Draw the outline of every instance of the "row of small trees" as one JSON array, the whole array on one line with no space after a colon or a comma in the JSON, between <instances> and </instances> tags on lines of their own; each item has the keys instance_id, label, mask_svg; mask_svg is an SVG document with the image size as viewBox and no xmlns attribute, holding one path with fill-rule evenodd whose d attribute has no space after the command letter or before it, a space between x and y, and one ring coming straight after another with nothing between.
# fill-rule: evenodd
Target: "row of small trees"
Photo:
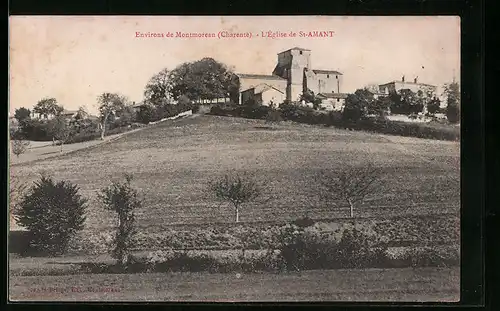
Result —
<instances>
[{"instance_id":1,"label":"row of small trees","mask_svg":"<svg viewBox=\"0 0 500 311\"><path fill-rule=\"evenodd\" d=\"M88 201L79 194L79 187L67 181L57 181L43 173L41 177L28 192L25 187L11 180L10 203L14 217L20 225L26 227L30 233L30 246L31 250L41 253L56 255L64 253L67 249L71 240L84 226ZM317 176L317 190L319 195L329 207L337 207L338 202L348 204L350 217L354 217L355 206L363 201L366 196L375 192L380 185L381 172L370 165L361 167L347 167L336 170L323 170ZM125 182L113 182L108 186L98 191L97 198L102 206L116 214L117 222L116 230L110 246L110 252L119 265L126 265L130 258L130 251L136 231L135 222L135 211L143 206L143 202L139 197L137 190L131 186L132 175L125 175ZM235 173L211 180L206 189L212 195L216 198L231 205L235 211L235 221L239 223L241 208L249 202L257 202L264 204L271 199L264 194L266 185L258 181L246 173L241 174Z\"/></svg>"}]
</instances>

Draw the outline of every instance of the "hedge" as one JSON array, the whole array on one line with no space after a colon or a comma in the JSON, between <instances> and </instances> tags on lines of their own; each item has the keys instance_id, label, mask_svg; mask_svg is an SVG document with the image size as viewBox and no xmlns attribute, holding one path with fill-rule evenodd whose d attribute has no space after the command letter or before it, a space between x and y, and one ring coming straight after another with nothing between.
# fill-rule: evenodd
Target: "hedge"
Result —
<instances>
[{"instance_id":1,"label":"hedge","mask_svg":"<svg viewBox=\"0 0 500 311\"><path fill-rule=\"evenodd\" d=\"M363 118L355 122L351 121L343 117L342 113L334 111L327 113L319 112L307 107L301 107L291 104L282 104L279 109L282 119L306 124L332 126L339 128L374 132L393 135L406 136L431 139L457 141L460 139L460 128L447 125L432 123L410 123L398 121L392 121L381 118ZM240 117L254 119L266 119L269 113L273 109L266 106L241 106L231 107L213 106L209 114L221 116L227 116Z\"/></svg>"}]
</instances>

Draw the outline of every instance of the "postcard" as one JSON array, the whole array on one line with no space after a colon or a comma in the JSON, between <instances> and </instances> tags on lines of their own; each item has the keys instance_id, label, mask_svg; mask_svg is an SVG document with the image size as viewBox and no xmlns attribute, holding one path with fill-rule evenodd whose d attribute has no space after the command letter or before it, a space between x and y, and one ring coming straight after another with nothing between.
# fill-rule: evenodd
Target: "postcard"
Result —
<instances>
[{"instance_id":1,"label":"postcard","mask_svg":"<svg viewBox=\"0 0 500 311\"><path fill-rule=\"evenodd\" d=\"M9 301L198 302L294 302L307 301L346 302L456 302L460 300L460 18L455 16L11 16L9 22L9 148Z\"/></svg>"}]
</instances>

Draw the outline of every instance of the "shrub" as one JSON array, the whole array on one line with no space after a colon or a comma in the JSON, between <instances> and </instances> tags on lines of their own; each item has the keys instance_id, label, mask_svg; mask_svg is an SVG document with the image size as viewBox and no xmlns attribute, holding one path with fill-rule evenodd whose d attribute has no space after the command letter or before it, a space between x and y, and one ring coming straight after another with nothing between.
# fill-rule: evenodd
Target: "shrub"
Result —
<instances>
[{"instance_id":1,"label":"shrub","mask_svg":"<svg viewBox=\"0 0 500 311\"><path fill-rule=\"evenodd\" d=\"M458 105L449 105L446 110L446 115L449 122L454 124L460 122L460 109Z\"/></svg>"},{"instance_id":2,"label":"shrub","mask_svg":"<svg viewBox=\"0 0 500 311\"><path fill-rule=\"evenodd\" d=\"M294 221L293 224L301 228L310 227L308 226L313 226L315 223L315 221L307 216L306 217L300 218Z\"/></svg>"},{"instance_id":3,"label":"shrub","mask_svg":"<svg viewBox=\"0 0 500 311\"><path fill-rule=\"evenodd\" d=\"M280 111L276 110L270 110L267 115L266 118L266 122L269 123L279 122L283 120L283 119L281 116L281 115Z\"/></svg>"},{"instance_id":4,"label":"shrub","mask_svg":"<svg viewBox=\"0 0 500 311\"><path fill-rule=\"evenodd\" d=\"M141 106L137 114L137 118L138 122L140 122L146 124L153 121L154 117L155 111L154 107L149 105L145 105Z\"/></svg>"},{"instance_id":5,"label":"shrub","mask_svg":"<svg viewBox=\"0 0 500 311\"><path fill-rule=\"evenodd\" d=\"M85 210L87 200L80 196L78 187L66 181L55 182L51 177L42 176L38 182L36 182L30 192L24 196L19 205L20 208L14 211L16 217L19 224L27 228L30 232L30 248L35 251L52 255L60 254L66 251L69 242L71 238L75 233L83 228L85 220Z\"/></svg>"},{"instance_id":6,"label":"shrub","mask_svg":"<svg viewBox=\"0 0 500 311\"><path fill-rule=\"evenodd\" d=\"M20 132L25 139L35 141L51 141L52 139L49 122L35 119L26 119L19 123Z\"/></svg>"},{"instance_id":7,"label":"shrub","mask_svg":"<svg viewBox=\"0 0 500 311\"><path fill-rule=\"evenodd\" d=\"M280 249L281 256L286 269L291 270L335 269L342 268L364 268L381 266L387 262L384 248L370 249L369 236L355 228L345 228L340 242L325 239L300 230L293 231Z\"/></svg>"},{"instance_id":8,"label":"shrub","mask_svg":"<svg viewBox=\"0 0 500 311\"><path fill-rule=\"evenodd\" d=\"M142 202L138 198L137 191L131 187L132 176L125 174L125 183L113 182L109 187L105 188L99 193L99 197L102 201L107 209L114 211L118 217L118 224L113 242L113 247L110 253L117 261L118 265L124 266L128 264L130 260L130 248L132 247L133 237L135 233L135 216L134 211L142 206Z\"/></svg>"},{"instance_id":9,"label":"shrub","mask_svg":"<svg viewBox=\"0 0 500 311\"><path fill-rule=\"evenodd\" d=\"M30 144L30 142L25 140L13 140L11 143L11 149L13 153L17 157L22 154L25 153Z\"/></svg>"}]
</instances>

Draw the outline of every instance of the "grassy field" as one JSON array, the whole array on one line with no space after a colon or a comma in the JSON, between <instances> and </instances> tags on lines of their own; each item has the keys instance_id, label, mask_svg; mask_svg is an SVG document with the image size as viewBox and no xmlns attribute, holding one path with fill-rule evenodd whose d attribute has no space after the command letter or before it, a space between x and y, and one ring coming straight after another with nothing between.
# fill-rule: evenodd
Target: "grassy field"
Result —
<instances>
[{"instance_id":1,"label":"grassy field","mask_svg":"<svg viewBox=\"0 0 500 311\"><path fill-rule=\"evenodd\" d=\"M259 204L244 206L240 216L242 221L283 221L307 215L313 218L347 217L348 213L344 207L333 209L322 206L312 194L312 177L318 169L339 167L347 163L359 164L370 161L385 171L383 189L356 211L358 217L386 217L398 215L418 215L440 213L459 214L460 198L459 163L459 143L382 135L296 124L287 122L274 126L272 130L263 128L263 121L213 116L202 116L195 119L186 119L171 123L159 124L151 128L126 135L110 143L30 164L11 164L11 175L24 181L33 181L41 171L48 171L57 179L66 179L78 184L83 194L90 199L87 229L106 229L112 224L109 216L95 200L97 190L126 173L134 174L134 186L138 188L145 201L144 208L137 213L138 225L156 230L176 224L195 224L233 221L233 211L228 207L220 204L205 190L208 180L232 170L247 170L266 184L267 196L272 199L264 205Z\"/></svg>"},{"instance_id":2,"label":"grassy field","mask_svg":"<svg viewBox=\"0 0 500 311\"><path fill-rule=\"evenodd\" d=\"M233 274L185 273L117 274L66 276L11 276L9 282L9 296L11 300L34 301L54 300L59 301L204 301L218 302L239 301L247 302L256 301L380 301L393 302L397 301L416 302L455 302L459 300L459 269L420 268L422 269L387 269L307 271L277 275L273 274L244 274L239 277Z\"/></svg>"}]
</instances>

